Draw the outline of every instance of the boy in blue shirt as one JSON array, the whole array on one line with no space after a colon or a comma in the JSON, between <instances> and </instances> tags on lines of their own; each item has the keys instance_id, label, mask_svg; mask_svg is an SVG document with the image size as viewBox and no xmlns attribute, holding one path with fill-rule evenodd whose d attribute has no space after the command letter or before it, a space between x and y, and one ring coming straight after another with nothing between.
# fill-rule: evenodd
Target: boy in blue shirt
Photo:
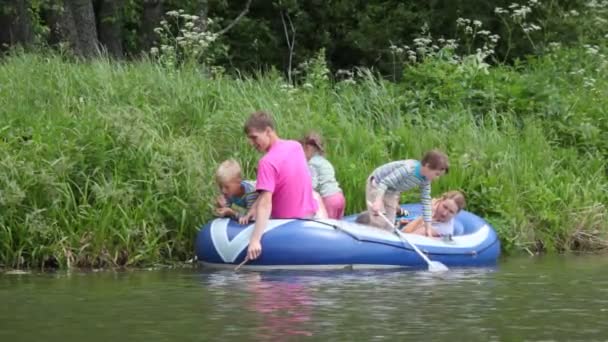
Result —
<instances>
[{"instance_id":1,"label":"boy in blue shirt","mask_svg":"<svg viewBox=\"0 0 608 342\"><path fill-rule=\"evenodd\" d=\"M255 188L255 182L251 181L242 180L241 168L238 162L232 159L228 159L220 164L216 172L216 181L222 193L216 200L216 214L221 217L232 217L238 220L249 212L254 210L254 205L258 197L258 194Z\"/></svg>"}]
</instances>

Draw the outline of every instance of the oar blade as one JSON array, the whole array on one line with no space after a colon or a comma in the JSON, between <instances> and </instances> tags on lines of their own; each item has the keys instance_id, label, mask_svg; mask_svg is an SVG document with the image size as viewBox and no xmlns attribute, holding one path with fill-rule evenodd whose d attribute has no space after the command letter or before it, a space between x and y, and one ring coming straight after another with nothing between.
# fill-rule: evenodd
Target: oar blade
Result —
<instances>
[{"instance_id":1,"label":"oar blade","mask_svg":"<svg viewBox=\"0 0 608 342\"><path fill-rule=\"evenodd\" d=\"M432 272L445 272L449 270L447 266L440 262L436 261L430 261L429 266L429 271Z\"/></svg>"}]
</instances>

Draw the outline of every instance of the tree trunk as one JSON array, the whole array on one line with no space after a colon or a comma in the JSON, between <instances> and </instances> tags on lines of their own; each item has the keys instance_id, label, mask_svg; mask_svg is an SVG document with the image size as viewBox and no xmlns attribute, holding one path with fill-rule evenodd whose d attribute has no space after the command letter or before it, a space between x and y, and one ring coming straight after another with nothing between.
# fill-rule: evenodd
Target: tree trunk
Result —
<instances>
[{"instance_id":1,"label":"tree trunk","mask_svg":"<svg viewBox=\"0 0 608 342\"><path fill-rule=\"evenodd\" d=\"M99 54L99 52L93 7L91 0L65 0L62 2L55 2L43 11L43 17L50 29L49 44L56 44L67 43L72 52L76 55L84 57L91 57Z\"/></svg>"},{"instance_id":2,"label":"tree trunk","mask_svg":"<svg viewBox=\"0 0 608 342\"><path fill-rule=\"evenodd\" d=\"M56 33L56 39L58 43L67 43L70 49L76 54L80 54L81 50L78 35L77 27L74 20L72 8L68 2L70 0L66 0L60 8L56 8L53 13L55 17L56 26L54 30Z\"/></svg>"},{"instance_id":3,"label":"tree trunk","mask_svg":"<svg viewBox=\"0 0 608 342\"><path fill-rule=\"evenodd\" d=\"M68 0L71 8L73 20L76 28L78 29L77 33L78 47L79 47L77 53L84 57L91 57L99 54L97 35L97 31L95 21L95 16L93 8L92 0Z\"/></svg>"},{"instance_id":4,"label":"tree trunk","mask_svg":"<svg viewBox=\"0 0 608 342\"><path fill-rule=\"evenodd\" d=\"M141 37L140 44L143 51L148 52L154 43L157 39L157 35L154 31L155 28L158 27L163 14L162 0L143 0L143 10L141 32Z\"/></svg>"},{"instance_id":5,"label":"tree trunk","mask_svg":"<svg viewBox=\"0 0 608 342\"><path fill-rule=\"evenodd\" d=\"M100 43L111 56L118 58L123 57L122 32L122 19L121 12L124 0L96 0L97 27Z\"/></svg>"},{"instance_id":6,"label":"tree trunk","mask_svg":"<svg viewBox=\"0 0 608 342\"><path fill-rule=\"evenodd\" d=\"M207 30L207 23L208 13L209 7L208 0L199 0L199 13L198 15L199 17L197 25L200 29L203 32Z\"/></svg>"},{"instance_id":7,"label":"tree trunk","mask_svg":"<svg viewBox=\"0 0 608 342\"><path fill-rule=\"evenodd\" d=\"M0 0L0 48L4 48L16 44L29 45L33 40L32 22L30 17L26 0Z\"/></svg>"}]
</instances>

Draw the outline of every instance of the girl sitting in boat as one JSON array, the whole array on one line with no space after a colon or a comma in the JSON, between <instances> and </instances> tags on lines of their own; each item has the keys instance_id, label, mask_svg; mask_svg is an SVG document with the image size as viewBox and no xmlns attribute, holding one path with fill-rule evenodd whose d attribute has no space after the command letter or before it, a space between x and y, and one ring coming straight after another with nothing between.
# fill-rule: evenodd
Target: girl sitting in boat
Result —
<instances>
[{"instance_id":1,"label":"girl sitting in boat","mask_svg":"<svg viewBox=\"0 0 608 342\"><path fill-rule=\"evenodd\" d=\"M334 166L325 158L324 153L325 152L321 136L315 132L310 132L300 140L306 156L311 176L315 199L319 202L320 207L324 207L328 217L334 219L340 219L344 216L345 204L345 198L337 180L336 181Z\"/></svg>"}]
</instances>

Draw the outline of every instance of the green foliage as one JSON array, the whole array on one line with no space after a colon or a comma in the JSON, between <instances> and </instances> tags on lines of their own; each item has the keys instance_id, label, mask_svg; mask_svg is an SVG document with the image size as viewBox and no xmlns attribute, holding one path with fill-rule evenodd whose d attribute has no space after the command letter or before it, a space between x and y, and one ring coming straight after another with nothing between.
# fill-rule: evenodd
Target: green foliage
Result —
<instances>
[{"instance_id":1,"label":"green foliage","mask_svg":"<svg viewBox=\"0 0 608 342\"><path fill-rule=\"evenodd\" d=\"M301 86L287 85L275 71L254 77L209 79L190 66L169 69L150 61L126 64L101 60L87 63L67 62L55 55L10 55L0 67L0 264L11 267L144 265L191 258L196 229L211 218L211 200L216 193L212 175L219 161L233 156L244 164L246 177L254 177L258 154L247 145L241 130L243 120L252 110L267 109L275 115L281 137L298 138L309 129L319 130L327 140L328 153L347 198L347 212L354 213L364 209L364 179L377 165L400 158L419 158L424 151L437 147L449 152L452 171L433 185L433 195L459 188L467 194L468 209L488 219L499 232L505 251L534 251L595 250L607 247L608 160L607 83L606 45L570 49L559 48L515 66L486 67L466 56L457 62L438 53L405 68L402 82L390 83L362 68L337 82L330 80L323 50L305 67ZM417 194L407 193L402 200L415 202Z\"/></svg>"}]
</instances>

